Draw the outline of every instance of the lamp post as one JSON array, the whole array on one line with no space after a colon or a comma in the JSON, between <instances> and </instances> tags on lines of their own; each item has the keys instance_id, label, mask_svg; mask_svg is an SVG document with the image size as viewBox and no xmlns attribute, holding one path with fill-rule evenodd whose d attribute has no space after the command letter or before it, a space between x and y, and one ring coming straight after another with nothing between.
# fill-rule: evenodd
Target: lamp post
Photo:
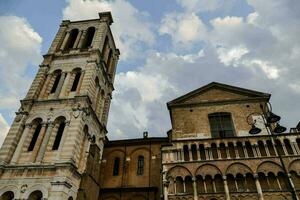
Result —
<instances>
[{"instance_id":1,"label":"lamp post","mask_svg":"<svg viewBox=\"0 0 300 200\"><path fill-rule=\"evenodd\" d=\"M286 131L286 128L282 126L278 123L280 121L281 117L273 113L272 114L272 109L271 105L268 101L267 103L268 107L268 111L266 113L264 110L262 105L260 105L263 114L259 113L252 113L247 116L247 123L253 127L249 130L249 134L254 135L259 134L262 130L259 128L255 126L256 120L253 121L253 123L249 123L249 117L255 115L253 114L260 115L263 119L263 121L271 140L274 145L277 138L277 135ZM291 189L292 199L295 200L299 200L293 183L288 173L288 171L286 167L282 158L282 156L275 147L276 154L277 154L279 159L285 175L288 181L290 189ZM274 129L272 128L272 124L273 124L276 123L276 125Z\"/></svg>"}]
</instances>

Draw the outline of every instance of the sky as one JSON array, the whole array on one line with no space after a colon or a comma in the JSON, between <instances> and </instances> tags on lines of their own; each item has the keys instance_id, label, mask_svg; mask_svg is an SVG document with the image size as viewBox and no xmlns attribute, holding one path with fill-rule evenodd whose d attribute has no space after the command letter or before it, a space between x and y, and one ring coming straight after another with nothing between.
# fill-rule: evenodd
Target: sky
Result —
<instances>
[{"instance_id":1,"label":"sky","mask_svg":"<svg viewBox=\"0 0 300 200\"><path fill-rule=\"evenodd\" d=\"M300 65L300 0L151 0L49 0L45 1L35 0L0 0L0 143L1 144L7 132L20 105L19 100L24 98L42 60L42 55L46 54L49 47L63 19L78 20L98 18L98 12L111 11L114 21L111 28L117 45L121 53L115 81L115 88L108 121L108 136L110 140L141 137L143 131L148 131L150 137L159 136L165 136L171 126L166 103L175 98L214 81L255 90L272 94L271 101L274 112L282 117L281 124L289 128L296 126L300 119Z\"/></svg>"}]
</instances>

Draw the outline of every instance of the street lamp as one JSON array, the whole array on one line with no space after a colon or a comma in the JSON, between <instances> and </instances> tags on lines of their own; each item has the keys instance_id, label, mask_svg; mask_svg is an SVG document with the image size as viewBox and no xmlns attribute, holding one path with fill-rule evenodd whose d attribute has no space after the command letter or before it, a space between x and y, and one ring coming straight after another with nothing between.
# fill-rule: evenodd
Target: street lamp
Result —
<instances>
[{"instance_id":1,"label":"street lamp","mask_svg":"<svg viewBox=\"0 0 300 200\"><path fill-rule=\"evenodd\" d=\"M260 115L263 119L264 124L269 134L271 140L274 145L274 140L277 139L277 135L286 131L286 127L281 126L278 122L280 121L281 117L273 113L271 103L267 102L268 107L268 111L266 112L264 111L263 106L264 105L260 105L263 114L259 113L252 113L247 116L247 121L250 126L251 124L251 129L249 130L249 134L254 135L259 134L262 130L259 128L255 126L256 122L256 119L255 121L254 119L252 123L249 122L249 117L255 115ZM291 179L288 175L288 172L282 158L281 154L279 154L277 149L275 148L276 153L278 156L283 169L286 177L287 177L289 185L292 190L291 192L292 194L292 198L295 200L299 200L298 196L297 195L293 184ZM276 125L274 129L272 129L272 124L273 124L276 123Z\"/></svg>"}]
</instances>

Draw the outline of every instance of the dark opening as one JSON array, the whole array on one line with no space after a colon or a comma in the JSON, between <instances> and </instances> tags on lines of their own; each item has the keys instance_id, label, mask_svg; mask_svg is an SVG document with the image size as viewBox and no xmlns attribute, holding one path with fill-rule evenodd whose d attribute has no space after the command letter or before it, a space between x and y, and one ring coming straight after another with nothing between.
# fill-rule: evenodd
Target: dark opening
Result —
<instances>
[{"instance_id":1,"label":"dark opening","mask_svg":"<svg viewBox=\"0 0 300 200\"><path fill-rule=\"evenodd\" d=\"M237 142L236 146L237 146L238 153L240 158L244 158L245 156L245 155L242 143L241 142Z\"/></svg>"},{"instance_id":2,"label":"dark opening","mask_svg":"<svg viewBox=\"0 0 300 200\"><path fill-rule=\"evenodd\" d=\"M187 145L184 145L183 148L184 155L184 159L185 161L189 161L190 160L189 155L189 149Z\"/></svg>"},{"instance_id":3,"label":"dark opening","mask_svg":"<svg viewBox=\"0 0 300 200\"><path fill-rule=\"evenodd\" d=\"M60 147L59 146L62 136L65 126L65 122L62 122L59 126L55 139L52 149L52 150L56 150Z\"/></svg>"},{"instance_id":4,"label":"dark opening","mask_svg":"<svg viewBox=\"0 0 300 200\"><path fill-rule=\"evenodd\" d=\"M28 148L28 151L33 151L34 148L38 137L41 129L42 125L39 123L36 128L32 137L30 144Z\"/></svg>"},{"instance_id":5,"label":"dark opening","mask_svg":"<svg viewBox=\"0 0 300 200\"><path fill-rule=\"evenodd\" d=\"M275 156L276 155L273 143L271 143L273 142L269 140L265 141L267 142L267 146L271 156Z\"/></svg>"},{"instance_id":6,"label":"dark opening","mask_svg":"<svg viewBox=\"0 0 300 200\"><path fill-rule=\"evenodd\" d=\"M236 155L234 146L235 145L231 142L228 143L229 154L231 158L236 158Z\"/></svg>"},{"instance_id":7,"label":"dark opening","mask_svg":"<svg viewBox=\"0 0 300 200\"><path fill-rule=\"evenodd\" d=\"M209 114L209 121L211 130L211 134L213 138L217 138L219 137L223 138L226 137L230 137L234 136L234 130L232 121L230 113L220 112L218 113Z\"/></svg>"},{"instance_id":8,"label":"dark opening","mask_svg":"<svg viewBox=\"0 0 300 200\"><path fill-rule=\"evenodd\" d=\"M248 156L249 157L254 157L254 155L252 147L250 142L248 141L246 141L245 144Z\"/></svg>"},{"instance_id":9,"label":"dark opening","mask_svg":"<svg viewBox=\"0 0 300 200\"><path fill-rule=\"evenodd\" d=\"M137 171L137 175L143 175L144 171L144 156L138 156Z\"/></svg>"},{"instance_id":10,"label":"dark opening","mask_svg":"<svg viewBox=\"0 0 300 200\"><path fill-rule=\"evenodd\" d=\"M284 143L287 151L289 155L294 155L294 153L291 145L289 140L288 139L284 139Z\"/></svg>"},{"instance_id":11,"label":"dark opening","mask_svg":"<svg viewBox=\"0 0 300 200\"><path fill-rule=\"evenodd\" d=\"M212 143L211 146L211 148L213 159L218 159L218 154L217 147L215 143Z\"/></svg>"},{"instance_id":12,"label":"dark opening","mask_svg":"<svg viewBox=\"0 0 300 200\"><path fill-rule=\"evenodd\" d=\"M192 144L191 147L192 154L192 158L193 160L197 160L197 146L194 144Z\"/></svg>"},{"instance_id":13,"label":"dark opening","mask_svg":"<svg viewBox=\"0 0 300 200\"><path fill-rule=\"evenodd\" d=\"M206 158L205 149L203 144L200 144L199 146L200 156L201 160L206 160Z\"/></svg>"},{"instance_id":14,"label":"dark opening","mask_svg":"<svg viewBox=\"0 0 300 200\"><path fill-rule=\"evenodd\" d=\"M66 45L66 49L65 47L66 50L74 48L73 47L79 32L78 29L73 29L72 31L71 29L70 35L68 41Z\"/></svg>"},{"instance_id":15,"label":"dark opening","mask_svg":"<svg viewBox=\"0 0 300 200\"><path fill-rule=\"evenodd\" d=\"M5 192L5 193L1 195L0 200L13 200L14 198L14 193L12 191L9 191Z\"/></svg>"},{"instance_id":16,"label":"dark opening","mask_svg":"<svg viewBox=\"0 0 300 200\"><path fill-rule=\"evenodd\" d=\"M77 89L78 84L80 79L81 73L80 71L76 73L72 86L71 91L76 91Z\"/></svg>"},{"instance_id":17,"label":"dark opening","mask_svg":"<svg viewBox=\"0 0 300 200\"><path fill-rule=\"evenodd\" d=\"M221 158L224 158L222 159L227 158L227 156L226 147L224 143L220 143L220 147L219 147L221 155Z\"/></svg>"},{"instance_id":18,"label":"dark opening","mask_svg":"<svg viewBox=\"0 0 300 200\"><path fill-rule=\"evenodd\" d=\"M281 144L280 140L276 139L275 142L275 148L276 148L279 155L285 155L282 144Z\"/></svg>"},{"instance_id":19,"label":"dark opening","mask_svg":"<svg viewBox=\"0 0 300 200\"><path fill-rule=\"evenodd\" d=\"M87 31L84 42L82 46L82 48L87 48L91 46L94 36L95 32L95 28L93 27L89 27L87 30Z\"/></svg>"},{"instance_id":20,"label":"dark opening","mask_svg":"<svg viewBox=\"0 0 300 200\"><path fill-rule=\"evenodd\" d=\"M262 141L258 141L258 145L261 156L267 156L267 153L266 152L264 143Z\"/></svg>"},{"instance_id":21,"label":"dark opening","mask_svg":"<svg viewBox=\"0 0 300 200\"><path fill-rule=\"evenodd\" d=\"M119 170L120 162L120 158L118 157L116 157L114 161L113 174L113 176L115 176L119 175Z\"/></svg>"},{"instance_id":22,"label":"dark opening","mask_svg":"<svg viewBox=\"0 0 300 200\"><path fill-rule=\"evenodd\" d=\"M56 76L56 77L51 90L50 93L52 94L53 92L54 94L58 86L59 82L61 78L61 73L59 72Z\"/></svg>"}]
</instances>

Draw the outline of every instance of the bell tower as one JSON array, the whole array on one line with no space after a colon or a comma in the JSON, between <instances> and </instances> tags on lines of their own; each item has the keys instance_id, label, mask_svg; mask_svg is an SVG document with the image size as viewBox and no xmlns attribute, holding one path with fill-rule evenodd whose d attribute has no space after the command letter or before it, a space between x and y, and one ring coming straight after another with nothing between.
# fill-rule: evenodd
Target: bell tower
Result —
<instances>
[{"instance_id":1,"label":"bell tower","mask_svg":"<svg viewBox=\"0 0 300 200\"><path fill-rule=\"evenodd\" d=\"M119 50L116 48L110 26L114 22L110 12L99 13L99 19L76 21L63 20L61 25L41 65L26 96L21 102L21 106L18 111L0 151L0 198L17 199L76 199L82 176L86 169L87 158L92 144L93 149L97 148L100 159L103 151L103 141L107 132L106 127L117 63L120 55Z\"/></svg>"}]
</instances>

